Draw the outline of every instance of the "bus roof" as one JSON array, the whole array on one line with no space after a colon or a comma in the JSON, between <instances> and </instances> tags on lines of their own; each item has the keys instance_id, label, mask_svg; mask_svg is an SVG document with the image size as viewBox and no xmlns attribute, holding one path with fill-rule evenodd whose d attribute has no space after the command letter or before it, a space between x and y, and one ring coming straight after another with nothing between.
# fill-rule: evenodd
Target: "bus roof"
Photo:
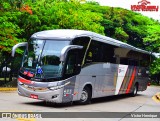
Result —
<instances>
[{"instance_id":1,"label":"bus roof","mask_svg":"<svg viewBox=\"0 0 160 121\"><path fill-rule=\"evenodd\" d=\"M31 36L31 38L44 39L66 39L71 40L77 37L87 36L92 38L94 38L92 39L97 38L95 39L101 42L106 43L120 47L129 49L135 51L147 54L151 54L151 53L141 49L135 47L128 44L112 38L98 34L90 31L82 30L65 29L56 29L54 30L48 30L35 33Z\"/></svg>"}]
</instances>

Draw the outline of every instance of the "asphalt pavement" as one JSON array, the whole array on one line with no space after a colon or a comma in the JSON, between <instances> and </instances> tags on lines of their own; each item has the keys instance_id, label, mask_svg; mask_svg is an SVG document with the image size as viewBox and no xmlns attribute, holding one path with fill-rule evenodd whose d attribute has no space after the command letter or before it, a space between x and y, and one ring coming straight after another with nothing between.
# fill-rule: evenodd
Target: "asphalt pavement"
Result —
<instances>
[{"instance_id":1,"label":"asphalt pavement","mask_svg":"<svg viewBox=\"0 0 160 121\"><path fill-rule=\"evenodd\" d=\"M128 95L113 96L95 99L92 100L91 104L85 105L79 105L75 103L71 104L63 104L61 105L46 103L44 101L32 99L24 97L19 96L16 91L6 91L0 92L0 112L33 112L40 113L51 112L48 114L42 114L47 116L48 115L52 117L55 115L56 118L33 118L32 117L27 119L25 118L0 118L0 121L45 121L43 120L50 121L100 121L133 121L160 121L160 118L151 118L152 115L153 117L156 111L159 116L160 114L160 102L157 102L151 98L157 93L160 92L160 86L149 86L146 91L140 92L137 93L139 94L135 97L131 97ZM70 118L65 117L65 116L68 112ZM145 112L149 112L147 114L143 113ZM138 112L143 112L141 113L136 113ZM58 116L61 118L57 118ZM66 114L64 113L67 112ZM143 117L146 116L145 118Z\"/></svg>"}]
</instances>

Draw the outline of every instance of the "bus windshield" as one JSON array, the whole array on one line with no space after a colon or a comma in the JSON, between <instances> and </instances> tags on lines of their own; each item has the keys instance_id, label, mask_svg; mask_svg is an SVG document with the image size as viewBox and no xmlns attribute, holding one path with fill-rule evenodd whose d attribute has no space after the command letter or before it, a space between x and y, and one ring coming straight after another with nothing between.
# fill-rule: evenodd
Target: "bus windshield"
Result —
<instances>
[{"instance_id":1,"label":"bus windshield","mask_svg":"<svg viewBox=\"0 0 160 121\"><path fill-rule=\"evenodd\" d=\"M62 73L63 64L60 61L60 54L62 49L67 45L69 45L69 41L63 40L46 40L34 39L29 42L28 50L26 50L26 51L23 58L22 64L21 73L28 75L29 77L40 78L52 78L61 77Z\"/></svg>"}]
</instances>

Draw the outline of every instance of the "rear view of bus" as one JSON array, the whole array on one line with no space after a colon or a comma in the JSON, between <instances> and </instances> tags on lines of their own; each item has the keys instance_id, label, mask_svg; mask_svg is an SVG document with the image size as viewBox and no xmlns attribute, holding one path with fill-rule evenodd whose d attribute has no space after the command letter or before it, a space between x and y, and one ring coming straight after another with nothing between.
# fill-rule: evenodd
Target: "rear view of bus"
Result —
<instances>
[{"instance_id":1,"label":"rear view of bus","mask_svg":"<svg viewBox=\"0 0 160 121\"><path fill-rule=\"evenodd\" d=\"M12 50L12 55L14 58L15 49L21 46L26 46L18 78L18 94L26 97L58 103L62 103L74 101L78 101L82 104L86 104L90 102L91 98L94 98L121 94L132 93L132 95L136 95L138 91L143 91L147 89L148 75L147 68L139 65L142 59L146 56L146 60L149 60L149 53L145 51L126 44L114 39L97 34L92 32L80 30L50 30L46 31L38 32L32 35L30 40L26 43L21 43L14 46Z\"/></svg>"}]
</instances>

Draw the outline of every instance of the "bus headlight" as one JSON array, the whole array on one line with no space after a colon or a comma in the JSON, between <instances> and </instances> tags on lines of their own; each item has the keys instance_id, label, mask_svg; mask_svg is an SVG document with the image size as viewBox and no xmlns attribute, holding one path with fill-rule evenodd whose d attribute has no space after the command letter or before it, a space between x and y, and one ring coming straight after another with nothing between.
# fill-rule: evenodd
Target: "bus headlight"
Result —
<instances>
[{"instance_id":1,"label":"bus headlight","mask_svg":"<svg viewBox=\"0 0 160 121\"><path fill-rule=\"evenodd\" d=\"M64 87L62 84L61 86L49 87L50 90L56 90Z\"/></svg>"},{"instance_id":2,"label":"bus headlight","mask_svg":"<svg viewBox=\"0 0 160 121\"><path fill-rule=\"evenodd\" d=\"M60 89L69 84L70 84L70 82L66 82L65 84L57 86L49 87L50 90L55 90Z\"/></svg>"}]
</instances>

